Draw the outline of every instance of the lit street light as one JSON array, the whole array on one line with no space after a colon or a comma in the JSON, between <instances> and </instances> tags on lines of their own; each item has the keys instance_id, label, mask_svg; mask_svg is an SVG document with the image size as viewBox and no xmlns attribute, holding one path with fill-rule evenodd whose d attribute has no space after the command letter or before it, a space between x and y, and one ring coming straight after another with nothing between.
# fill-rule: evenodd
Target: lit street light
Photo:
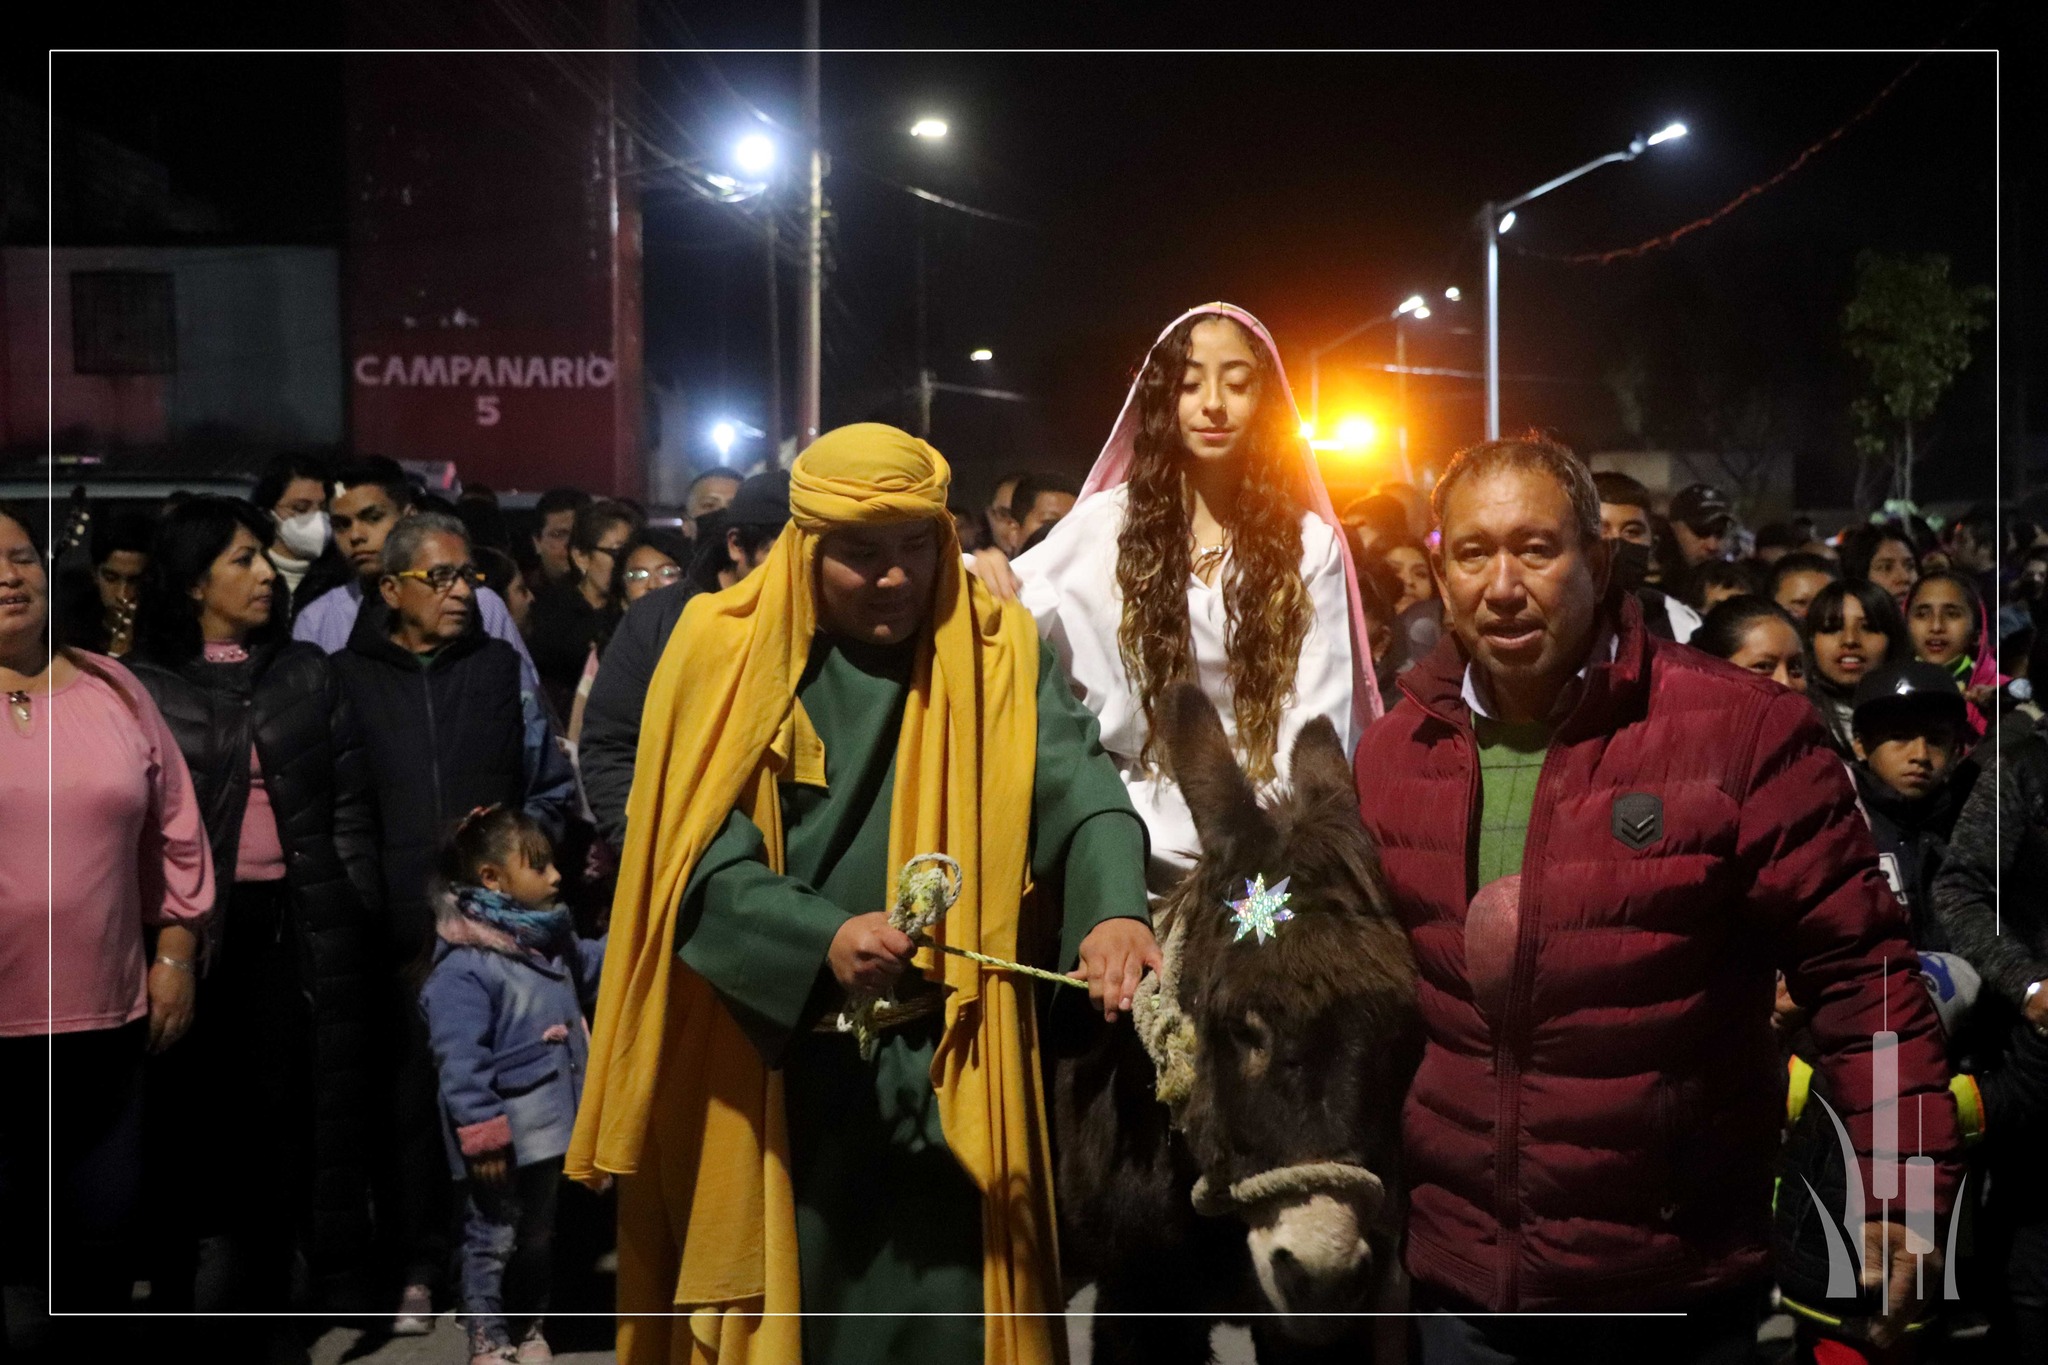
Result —
<instances>
[{"instance_id":1,"label":"lit street light","mask_svg":"<svg viewBox=\"0 0 2048 1365\"><path fill-rule=\"evenodd\" d=\"M930 435L931 409L937 377L928 363L927 206L924 199L919 198L915 206L917 233L915 247L915 361L917 377L917 435L928 439ZM918 118L909 130L911 137L927 143L938 143L947 137L949 126L946 120L932 116ZM974 359L985 358L978 353Z\"/></svg>"},{"instance_id":2,"label":"lit street light","mask_svg":"<svg viewBox=\"0 0 2048 1365\"><path fill-rule=\"evenodd\" d=\"M757 178L764 176L774 165L776 158L776 147L772 139L765 134L753 133L742 137L734 147L734 164L744 174Z\"/></svg>"},{"instance_id":3,"label":"lit street light","mask_svg":"<svg viewBox=\"0 0 2048 1365\"><path fill-rule=\"evenodd\" d=\"M1673 122L1650 136L1637 135L1625 149L1598 157L1507 201L1484 205L1478 218L1485 249L1486 302L1484 364L1486 395L1486 439L1497 440L1500 433L1499 399L1500 381L1498 348L1499 266L1498 237L1511 230L1516 221L1516 209L1602 166L1636 159L1648 148L1685 137L1689 131L1683 123Z\"/></svg>"},{"instance_id":4,"label":"lit street light","mask_svg":"<svg viewBox=\"0 0 2048 1365\"><path fill-rule=\"evenodd\" d=\"M986 348L979 348L972 351L969 356L970 361L980 363L992 362L993 358L993 350Z\"/></svg>"},{"instance_id":5,"label":"lit street light","mask_svg":"<svg viewBox=\"0 0 2048 1365\"><path fill-rule=\"evenodd\" d=\"M1362 416L1349 416L1340 421L1335 432L1335 437L1339 448L1354 451L1363 451L1375 443L1377 433L1375 425L1369 418Z\"/></svg>"},{"instance_id":6,"label":"lit street light","mask_svg":"<svg viewBox=\"0 0 2048 1365\"><path fill-rule=\"evenodd\" d=\"M1422 320L1432 316L1425 295L1419 292L1410 295L1389 313L1370 319L1310 352L1311 400L1311 419L1303 424L1303 434L1313 447L1321 449L1362 449L1372 444L1372 439L1345 444L1345 423L1341 422L1333 441L1318 443L1314 437L1321 420L1320 397L1320 363L1323 356L1369 331L1390 323L1395 326L1396 360L1392 370L1398 377L1398 447L1406 476L1412 478L1412 472L1407 470L1408 438L1407 367L1404 322L1411 320ZM1443 297L1450 302L1458 302L1461 292L1453 285L1443 290Z\"/></svg>"}]
</instances>

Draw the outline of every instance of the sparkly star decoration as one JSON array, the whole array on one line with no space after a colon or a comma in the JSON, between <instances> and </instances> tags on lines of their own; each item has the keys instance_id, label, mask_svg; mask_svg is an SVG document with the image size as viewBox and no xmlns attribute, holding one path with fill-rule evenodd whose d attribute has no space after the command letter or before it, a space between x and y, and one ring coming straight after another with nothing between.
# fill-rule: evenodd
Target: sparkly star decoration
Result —
<instances>
[{"instance_id":1,"label":"sparkly star decoration","mask_svg":"<svg viewBox=\"0 0 2048 1365\"><path fill-rule=\"evenodd\" d=\"M1262 873L1245 883L1245 895L1243 899L1227 903L1237 928L1233 942L1240 941L1249 934L1255 934L1260 945L1276 934L1279 925L1293 918L1293 912L1287 908L1289 878L1283 878L1270 889L1265 886Z\"/></svg>"}]
</instances>

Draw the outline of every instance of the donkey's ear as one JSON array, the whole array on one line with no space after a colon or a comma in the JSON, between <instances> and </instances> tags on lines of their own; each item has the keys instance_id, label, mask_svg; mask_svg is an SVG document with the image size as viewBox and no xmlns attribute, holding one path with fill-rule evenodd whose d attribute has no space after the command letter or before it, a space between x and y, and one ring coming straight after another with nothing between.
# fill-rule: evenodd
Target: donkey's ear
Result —
<instances>
[{"instance_id":1,"label":"donkey's ear","mask_svg":"<svg viewBox=\"0 0 2048 1365\"><path fill-rule=\"evenodd\" d=\"M1171 771L1189 806L1205 852L1218 855L1234 842L1272 833L1272 827L1259 806L1255 790L1238 765L1217 711L1201 689L1191 682L1173 684L1161 698L1158 710Z\"/></svg>"},{"instance_id":2,"label":"donkey's ear","mask_svg":"<svg viewBox=\"0 0 2048 1365\"><path fill-rule=\"evenodd\" d=\"M1290 756L1290 782L1295 792L1308 799L1340 799L1357 804L1356 779L1333 724L1327 717L1319 716L1309 722L1297 737Z\"/></svg>"}]
</instances>

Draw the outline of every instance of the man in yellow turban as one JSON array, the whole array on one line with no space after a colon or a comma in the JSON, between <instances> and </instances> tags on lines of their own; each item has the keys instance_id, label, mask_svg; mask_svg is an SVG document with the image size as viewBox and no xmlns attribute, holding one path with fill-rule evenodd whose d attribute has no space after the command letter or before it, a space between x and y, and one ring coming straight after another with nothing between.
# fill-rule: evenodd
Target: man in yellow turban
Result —
<instances>
[{"instance_id":1,"label":"man in yellow turban","mask_svg":"<svg viewBox=\"0 0 2048 1365\"><path fill-rule=\"evenodd\" d=\"M1145 835L1095 731L1021 607L996 603L964 572L948 506L949 467L935 449L896 429L867 423L829 432L793 465L790 522L763 568L736 586L690 603L648 691L586 1090L567 1169L587 1182L620 1177L620 1357L624 1365L921 1361L1029 1365L1065 1358L1034 988L1028 978L920 947L886 922L898 870L917 853L946 853L961 867L960 896L930 934L940 944L1073 970L1113 1021L1159 954L1145 913ZM836 1024L850 997L893 987L899 1007L870 1061Z\"/></svg>"}]
</instances>

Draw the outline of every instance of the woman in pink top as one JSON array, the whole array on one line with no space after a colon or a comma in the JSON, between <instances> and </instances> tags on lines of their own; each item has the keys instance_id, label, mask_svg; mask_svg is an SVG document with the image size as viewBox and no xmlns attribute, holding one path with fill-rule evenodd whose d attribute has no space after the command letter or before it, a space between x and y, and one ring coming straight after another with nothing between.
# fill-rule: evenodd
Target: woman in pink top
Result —
<instances>
[{"instance_id":1,"label":"woman in pink top","mask_svg":"<svg viewBox=\"0 0 2048 1365\"><path fill-rule=\"evenodd\" d=\"M48 577L39 538L46 517L0 506L0 850L0 1095L0 1224L7 1282L42 1289L43 1228L51 1231L53 1310L111 1310L127 1305L135 1266L128 1246L140 1191L144 1054L175 1045L193 1019L199 934L213 902L212 865L186 764L149 695L120 664L51 639ZM54 1219L44 1221L46 1172Z\"/></svg>"},{"instance_id":2,"label":"woman in pink top","mask_svg":"<svg viewBox=\"0 0 2048 1365\"><path fill-rule=\"evenodd\" d=\"M201 1019L184 1047L151 1063L149 1155L167 1169L153 1203L152 1308L221 1312L288 1309L291 1265L302 1250L321 1306L343 1307L364 1272L370 1238L369 1163L381 1068L370 1040L371 915L380 889L372 790L352 712L324 650L287 638L283 580L266 555L274 525L252 505L235 499L195 496L164 516L158 528L144 585L133 668L161 710L191 770L222 888L201 991ZM218 1324L213 1354L220 1359L264 1356L264 1343L232 1336L288 1326L245 1320ZM199 1240L224 1236L233 1254L207 1259L208 1274L194 1278ZM239 1153L231 1167L207 1159L227 1148Z\"/></svg>"}]
</instances>

